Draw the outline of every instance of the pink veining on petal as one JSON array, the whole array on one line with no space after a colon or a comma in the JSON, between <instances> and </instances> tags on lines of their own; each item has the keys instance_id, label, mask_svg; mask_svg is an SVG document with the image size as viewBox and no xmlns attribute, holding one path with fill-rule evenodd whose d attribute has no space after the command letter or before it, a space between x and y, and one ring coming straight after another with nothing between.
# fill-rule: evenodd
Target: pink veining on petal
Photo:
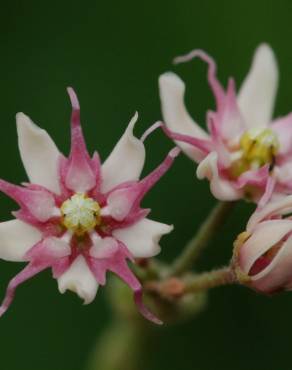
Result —
<instances>
[{"instance_id":1,"label":"pink veining on petal","mask_svg":"<svg viewBox=\"0 0 292 370\"><path fill-rule=\"evenodd\" d=\"M77 192L85 192L91 190L96 184L96 177L91 167L90 158L86 146L83 135L82 129L80 123L80 109L78 100L76 94L72 88L68 88L68 92L70 97L72 106L71 127L71 150L67 166L65 181L66 186L70 189Z\"/></svg>"},{"instance_id":2,"label":"pink veining on petal","mask_svg":"<svg viewBox=\"0 0 292 370\"><path fill-rule=\"evenodd\" d=\"M38 264L30 263L19 273L10 281L7 288L5 297L0 308L0 316L2 316L7 310L11 304L14 298L15 292L18 286L24 282L37 274L43 270L49 267L49 264Z\"/></svg>"},{"instance_id":3,"label":"pink veining on petal","mask_svg":"<svg viewBox=\"0 0 292 370\"><path fill-rule=\"evenodd\" d=\"M40 242L34 246L26 253L26 257L31 261L41 264L47 263L51 264L53 262L57 259L65 257L71 255L71 249L69 245L64 241L60 238L53 237L49 237L44 239Z\"/></svg>"},{"instance_id":4,"label":"pink veining on petal","mask_svg":"<svg viewBox=\"0 0 292 370\"><path fill-rule=\"evenodd\" d=\"M217 78L216 73L216 64L214 60L207 53L202 50L198 49L196 49L183 56L179 56L174 59L175 64L188 62L197 57L198 57L204 61L208 64L208 80L211 87L213 91L218 109L221 109L222 106L225 93L220 83Z\"/></svg>"},{"instance_id":5,"label":"pink veining on petal","mask_svg":"<svg viewBox=\"0 0 292 370\"><path fill-rule=\"evenodd\" d=\"M56 280L58 278L63 274L64 274L66 270L70 267L71 261L69 257L62 257L64 258L60 258L53 261L51 266L52 268L53 276Z\"/></svg>"},{"instance_id":6,"label":"pink veining on petal","mask_svg":"<svg viewBox=\"0 0 292 370\"><path fill-rule=\"evenodd\" d=\"M0 190L13 199L24 209L22 210L28 212L39 221L44 222L53 216L53 212L55 205L55 201L53 195L49 191L42 187L38 186L38 190L33 190L28 188L24 188L7 182L3 180L0 180Z\"/></svg>"},{"instance_id":7,"label":"pink veining on petal","mask_svg":"<svg viewBox=\"0 0 292 370\"><path fill-rule=\"evenodd\" d=\"M141 211L144 213L145 210L140 210L140 203L145 194L150 190L161 177L165 174L172 164L175 158L180 152L180 148L174 147L169 153L162 163L153 171L147 176L138 183L127 184L124 188L122 186L110 192L107 198L108 200L108 206L110 211L112 215L112 218L120 222L126 220L128 226L128 216L132 218L132 222L138 221L138 214L141 220ZM116 225L116 227L120 227L120 225Z\"/></svg>"}]
</instances>

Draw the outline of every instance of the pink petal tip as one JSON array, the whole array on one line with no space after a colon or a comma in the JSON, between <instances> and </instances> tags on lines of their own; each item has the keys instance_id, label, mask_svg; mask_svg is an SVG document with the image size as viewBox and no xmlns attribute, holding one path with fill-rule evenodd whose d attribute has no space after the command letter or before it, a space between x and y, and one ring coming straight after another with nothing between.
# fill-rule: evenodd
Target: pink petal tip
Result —
<instances>
[{"instance_id":1,"label":"pink petal tip","mask_svg":"<svg viewBox=\"0 0 292 370\"><path fill-rule=\"evenodd\" d=\"M67 92L68 92L72 107L75 110L80 110L80 107L78 99L76 94L73 88L71 87L67 87Z\"/></svg>"},{"instance_id":2,"label":"pink petal tip","mask_svg":"<svg viewBox=\"0 0 292 370\"><path fill-rule=\"evenodd\" d=\"M143 294L142 290L138 290L134 292L134 300L137 307L139 311L142 315L143 317L157 325L161 325L164 323L159 319L144 305L143 300Z\"/></svg>"},{"instance_id":3,"label":"pink petal tip","mask_svg":"<svg viewBox=\"0 0 292 370\"><path fill-rule=\"evenodd\" d=\"M156 122L147 129L141 137L140 141L144 142L150 134L163 125L164 124L160 121L158 121Z\"/></svg>"},{"instance_id":4,"label":"pink petal tip","mask_svg":"<svg viewBox=\"0 0 292 370\"><path fill-rule=\"evenodd\" d=\"M172 158L175 158L180 154L181 150L180 148L176 147L174 147L169 153L168 155Z\"/></svg>"}]
</instances>

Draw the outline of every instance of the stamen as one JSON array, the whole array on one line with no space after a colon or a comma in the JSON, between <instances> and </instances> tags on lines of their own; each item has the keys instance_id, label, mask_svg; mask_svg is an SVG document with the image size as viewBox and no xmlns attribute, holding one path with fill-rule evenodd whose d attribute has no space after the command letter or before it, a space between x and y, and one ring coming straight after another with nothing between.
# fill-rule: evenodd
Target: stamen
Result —
<instances>
[{"instance_id":1,"label":"stamen","mask_svg":"<svg viewBox=\"0 0 292 370\"><path fill-rule=\"evenodd\" d=\"M234 177L239 177L242 173L251 169L257 169L267 164L272 168L277 154L279 149L279 141L277 135L270 129L252 129L247 131L241 136L239 144L239 151L234 153L237 158L233 163L231 169L231 175Z\"/></svg>"},{"instance_id":2,"label":"stamen","mask_svg":"<svg viewBox=\"0 0 292 370\"><path fill-rule=\"evenodd\" d=\"M242 136L240 142L240 146L243 152L243 157L251 163L256 163L259 167L266 164L272 164L273 160L279 149L279 143L278 139L276 135L272 130L268 129L256 129L245 132Z\"/></svg>"},{"instance_id":3,"label":"stamen","mask_svg":"<svg viewBox=\"0 0 292 370\"><path fill-rule=\"evenodd\" d=\"M62 205L60 209L63 217L62 223L68 230L73 231L76 235L80 236L87 232L94 230L95 226L99 225L101 221L100 212L100 208L99 203L92 199L88 197L83 193L75 193L71 198L66 200Z\"/></svg>"}]
</instances>

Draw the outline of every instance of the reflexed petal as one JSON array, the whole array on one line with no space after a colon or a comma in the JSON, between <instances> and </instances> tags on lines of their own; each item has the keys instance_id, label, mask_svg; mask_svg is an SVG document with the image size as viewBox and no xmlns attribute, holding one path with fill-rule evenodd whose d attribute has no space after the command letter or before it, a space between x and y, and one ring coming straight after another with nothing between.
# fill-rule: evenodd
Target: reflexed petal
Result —
<instances>
[{"instance_id":1,"label":"reflexed petal","mask_svg":"<svg viewBox=\"0 0 292 370\"><path fill-rule=\"evenodd\" d=\"M242 197L242 193L239 189L235 189L230 182L220 177L218 170L218 166L217 161L218 156L216 152L211 152L199 165L197 169L197 177L200 179L209 178L211 191L216 198L220 200L227 201L231 201L236 200Z\"/></svg>"},{"instance_id":2,"label":"reflexed petal","mask_svg":"<svg viewBox=\"0 0 292 370\"><path fill-rule=\"evenodd\" d=\"M19 147L21 158L28 176L31 183L42 185L51 191L57 194L60 194L59 176L59 162L60 154L55 144L46 131L35 125L27 116L22 113L18 113L16 117L17 125Z\"/></svg>"},{"instance_id":3,"label":"reflexed petal","mask_svg":"<svg viewBox=\"0 0 292 370\"><path fill-rule=\"evenodd\" d=\"M169 169L180 152L180 148L174 147L168 154L161 164L157 167L149 174L139 182L128 186L119 188L110 193L107 200L107 210L112 217L116 220L121 221L125 219L128 215L132 209L134 205L138 206L140 202L145 195Z\"/></svg>"},{"instance_id":4,"label":"reflexed petal","mask_svg":"<svg viewBox=\"0 0 292 370\"><path fill-rule=\"evenodd\" d=\"M142 200L142 198L160 179L170 168L172 165L176 157L180 154L180 149L177 147L173 147L169 152L165 158L160 165L156 167L156 168L140 181L138 185L140 194L139 195L139 200Z\"/></svg>"},{"instance_id":5,"label":"reflexed petal","mask_svg":"<svg viewBox=\"0 0 292 370\"><path fill-rule=\"evenodd\" d=\"M224 91L222 86L217 78L217 67L215 62L211 56L204 51L199 49L195 49L185 55L176 57L174 60L175 64L188 62L195 58L199 58L208 64L208 68L207 77L210 86L212 90L216 101L217 109L221 110L224 98Z\"/></svg>"},{"instance_id":6,"label":"reflexed petal","mask_svg":"<svg viewBox=\"0 0 292 370\"><path fill-rule=\"evenodd\" d=\"M0 258L5 260L12 261L26 261L25 255L29 249L30 249L37 243L41 240L42 234L35 228L19 220L13 220L0 223Z\"/></svg>"},{"instance_id":7,"label":"reflexed petal","mask_svg":"<svg viewBox=\"0 0 292 370\"><path fill-rule=\"evenodd\" d=\"M292 220L271 220L262 222L255 228L251 236L243 245L240 249L240 265L242 270L247 274L257 259L270 249L274 245L279 242L282 238L292 230Z\"/></svg>"},{"instance_id":8,"label":"reflexed petal","mask_svg":"<svg viewBox=\"0 0 292 370\"><path fill-rule=\"evenodd\" d=\"M137 139L133 134L133 130L139 115L136 113L130 122L125 132L111 153L102 166L102 183L101 187L103 192L107 192L119 184L128 181L133 181L138 180L143 169L145 158L145 150L144 145L141 140Z\"/></svg>"},{"instance_id":9,"label":"reflexed petal","mask_svg":"<svg viewBox=\"0 0 292 370\"><path fill-rule=\"evenodd\" d=\"M276 60L272 50L267 44L262 44L257 49L254 55L252 65L248 74L242 85L238 95L238 103L242 114L246 122L246 124L249 128L256 127L266 127L269 123L272 117L274 106L278 82L278 69Z\"/></svg>"},{"instance_id":10,"label":"reflexed petal","mask_svg":"<svg viewBox=\"0 0 292 370\"><path fill-rule=\"evenodd\" d=\"M154 316L147 308L142 301L142 287L139 281L127 264L127 260L131 258L128 249L121 243L119 243L119 246L115 253L110 256L106 258L90 258L90 266L91 270L99 284L104 285L106 282L106 272L111 271L116 274L120 278L133 290L134 294L134 299L140 312L145 318L158 324L162 322Z\"/></svg>"},{"instance_id":11,"label":"reflexed petal","mask_svg":"<svg viewBox=\"0 0 292 370\"><path fill-rule=\"evenodd\" d=\"M210 152L213 146L212 140L208 139L202 139L192 136L182 134L169 130L166 125L162 125L162 128L165 133L168 137L172 139L180 145L183 143L187 144L197 149L201 152L200 154L200 158L202 158Z\"/></svg>"},{"instance_id":12,"label":"reflexed petal","mask_svg":"<svg viewBox=\"0 0 292 370\"><path fill-rule=\"evenodd\" d=\"M139 290L134 291L134 301L139 311L143 317L157 325L162 325L163 323L160 319L153 314L145 305L143 302L143 293L142 288L138 289Z\"/></svg>"},{"instance_id":13,"label":"reflexed petal","mask_svg":"<svg viewBox=\"0 0 292 370\"><path fill-rule=\"evenodd\" d=\"M160 96L164 121L170 130L180 134L201 139L208 139L207 133L197 124L193 120L190 116L185 106L184 101L185 86L182 80L176 74L168 72L160 76L159 81ZM189 157L197 161L202 160L202 152L191 145L180 141L176 142Z\"/></svg>"},{"instance_id":14,"label":"reflexed petal","mask_svg":"<svg viewBox=\"0 0 292 370\"><path fill-rule=\"evenodd\" d=\"M121 229L117 229L113 231L113 236L115 237L123 243L124 243L131 253L135 258L148 258L157 255L160 251L159 241L162 236L172 231L173 226L150 220L146 218L141 220L129 227Z\"/></svg>"},{"instance_id":15,"label":"reflexed petal","mask_svg":"<svg viewBox=\"0 0 292 370\"><path fill-rule=\"evenodd\" d=\"M96 295L97 291L98 285L94 276L90 270L83 256L79 255L73 262L67 271L62 275L58 279L58 285L60 293L64 293L66 290L70 290L78 294L80 298L84 300L84 304L88 304L92 302Z\"/></svg>"},{"instance_id":16,"label":"reflexed petal","mask_svg":"<svg viewBox=\"0 0 292 370\"><path fill-rule=\"evenodd\" d=\"M5 297L0 307L0 317L5 313L11 304L14 298L15 294L15 292L18 286L37 274L43 270L49 267L49 265L47 264L39 264L29 263L28 265L9 282L6 292Z\"/></svg>"}]
</instances>

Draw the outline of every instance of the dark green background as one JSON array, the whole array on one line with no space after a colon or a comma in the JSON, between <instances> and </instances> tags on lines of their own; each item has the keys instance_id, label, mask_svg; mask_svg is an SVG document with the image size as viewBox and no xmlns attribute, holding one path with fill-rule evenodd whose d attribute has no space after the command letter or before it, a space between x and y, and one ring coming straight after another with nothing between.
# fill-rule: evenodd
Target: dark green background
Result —
<instances>
[{"instance_id":1,"label":"dark green background","mask_svg":"<svg viewBox=\"0 0 292 370\"><path fill-rule=\"evenodd\" d=\"M70 107L65 87L70 84L77 90L81 104L84 129L90 151L97 147L103 159L108 154L136 109L140 114L139 132L161 117L157 89L157 76L166 70L175 69L188 83L187 101L190 111L203 123L206 109L214 105L206 83L204 64L197 61L174 68L171 64L172 58L193 48L203 48L215 57L219 66L219 75L224 83L229 75L233 75L239 85L248 69L254 48L262 41L269 42L277 53L281 77L276 109L276 114L285 114L292 109L292 4L290 0L266 1L257 0L217 1L180 0L174 1L50 1L1 1L0 18L0 115L1 119L0 158L1 177L14 182L26 180L18 153L14 118L16 112L23 111L32 117L34 121L49 131L61 149L67 154L69 146L69 125ZM148 358L147 370L284 370L291 369L292 295L288 293L271 298L260 296L244 288L226 287L211 291L209 306L198 318L180 326L161 329L156 349ZM110 311L102 288L92 305L84 306L74 294L60 295L50 273L45 272L20 287L14 303L0 322L0 368L7 370L82 370L96 339L107 326L110 319ZM193 163L182 156L146 199L144 205L152 207L152 218L176 225L175 231L163 240L162 259L169 260L175 256L214 204L206 183L196 180ZM226 263L230 257L232 240L243 228L252 207L241 203L200 261L199 269L209 268ZM147 143L148 157L146 172L159 163L172 144L158 131ZM21 265L0 261L0 292L3 297L7 281L20 269ZM10 210L15 208L14 203L1 195L0 220L10 219Z\"/></svg>"}]
</instances>

